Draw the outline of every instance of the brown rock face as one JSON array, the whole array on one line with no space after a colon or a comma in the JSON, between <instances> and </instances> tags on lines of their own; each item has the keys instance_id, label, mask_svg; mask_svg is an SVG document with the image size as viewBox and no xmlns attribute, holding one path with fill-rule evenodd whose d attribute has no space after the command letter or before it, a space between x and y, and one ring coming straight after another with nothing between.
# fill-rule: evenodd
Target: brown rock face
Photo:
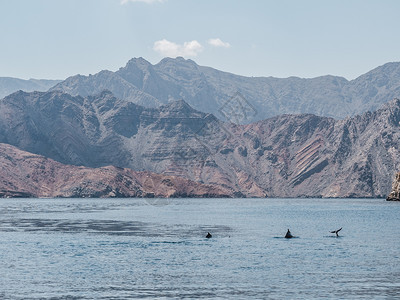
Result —
<instances>
[{"instance_id":1,"label":"brown rock face","mask_svg":"<svg viewBox=\"0 0 400 300\"><path fill-rule=\"evenodd\" d=\"M387 201L400 201L400 172L398 173L397 173L393 182L392 186L392 190L388 196L387 197Z\"/></svg>"},{"instance_id":2,"label":"brown rock face","mask_svg":"<svg viewBox=\"0 0 400 300\"><path fill-rule=\"evenodd\" d=\"M117 99L110 92L104 92L95 97L75 97L61 92L33 93L18 92L0 100L0 142L10 144L27 151L45 156L65 164L95 168L113 166L135 170L182 177L196 182L217 185L234 192L237 197L386 197L391 188L391 180L387 174L394 174L400 165L400 100L395 99L377 111L340 120L308 114L296 115L284 115L246 125L238 125L223 122L211 115L196 111L183 101L173 102L159 108L145 108L129 102Z\"/></svg>"},{"instance_id":3,"label":"brown rock face","mask_svg":"<svg viewBox=\"0 0 400 300\"><path fill-rule=\"evenodd\" d=\"M161 175L148 172L137 172L127 169L109 166L100 168L89 168L62 164L44 157L20 150L10 145L0 144L0 197L233 197L233 192L228 189L217 186L201 184L180 177Z\"/></svg>"}]
</instances>

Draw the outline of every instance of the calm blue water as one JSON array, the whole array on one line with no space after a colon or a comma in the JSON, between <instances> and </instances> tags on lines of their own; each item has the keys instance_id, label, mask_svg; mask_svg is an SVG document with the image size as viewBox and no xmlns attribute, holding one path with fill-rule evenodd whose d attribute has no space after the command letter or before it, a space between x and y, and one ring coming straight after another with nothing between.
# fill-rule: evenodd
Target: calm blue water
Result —
<instances>
[{"instance_id":1,"label":"calm blue water","mask_svg":"<svg viewBox=\"0 0 400 300\"><path fill-rule=\"evenodd\" d=\"M322 298L341 299L387 299L400 298L400 203L378 200L264 199L190 199L150 201L135 199L1 199L0 204L0 299L90 299L175 298L225 298L318 299ZM288 227L297 238L288 240L283 238ZM343 227L339 239L328 232ZM209 230L213 235L212 239L203 238Z\"/></svg>"}]
</instances>

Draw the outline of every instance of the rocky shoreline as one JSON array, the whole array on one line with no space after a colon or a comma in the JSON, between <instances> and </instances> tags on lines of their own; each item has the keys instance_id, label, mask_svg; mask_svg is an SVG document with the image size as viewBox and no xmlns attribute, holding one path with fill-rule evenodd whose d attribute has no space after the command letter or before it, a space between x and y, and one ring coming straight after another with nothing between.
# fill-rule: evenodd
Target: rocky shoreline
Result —
<instances>
[{"instance_id":1,"label":"rocky shoreline","mask_svg":"<svg viewBox=\"0 0 400 300\"><path fill-rule=\"evenodd\" d=\"M388 196L387 196L386 200L389 201L400 201L400 172L398 172L395 176L395 178L392 185L392 190Z\"/></svg>"}]
</instances>

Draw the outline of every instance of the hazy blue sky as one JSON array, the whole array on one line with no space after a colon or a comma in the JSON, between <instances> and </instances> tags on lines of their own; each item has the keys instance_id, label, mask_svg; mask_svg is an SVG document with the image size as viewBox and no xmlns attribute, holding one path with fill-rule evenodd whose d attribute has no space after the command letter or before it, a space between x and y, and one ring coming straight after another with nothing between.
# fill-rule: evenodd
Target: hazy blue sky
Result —
<instances>
[{"instance_id":1,"label":"hazy blue sky","mask_svg":"<svg viewBox=\"0 0 400 300\"><path fill-rule=\"evenodd\" d=\"M62 79L75 74L92 74L104 69L115 71L133 57L143 57L155 64L165 56L184 55L200 64L243 75L286 77L290 76L311 77L328 74L343 76L352 79L378 66L390 61L400 61L399 15L400 0L339 0L335 1L313 0L239 1L229 0L129 0L0 0L0 76L26 78L39 78Z\"/></svg>"}]
</instances>

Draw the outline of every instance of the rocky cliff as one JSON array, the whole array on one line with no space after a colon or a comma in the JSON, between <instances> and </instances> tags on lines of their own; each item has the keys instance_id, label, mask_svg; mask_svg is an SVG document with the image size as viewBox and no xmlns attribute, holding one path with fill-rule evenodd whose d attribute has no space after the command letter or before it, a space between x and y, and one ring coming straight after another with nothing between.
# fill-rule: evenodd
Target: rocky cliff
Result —
<instances>
[{"instance_id":1,"label":"rocky cliff","mask_svg":"<svg viewBox=\"0 0 400 300\"><path fill-rule=\"evenodd\" d=\"M335 76L324 76L307 79L294 77L284 78L262 77L244 77L197 65L194 61L181 58L172 59L167 57L154 66L142 58L134 58L116 72L103 71L91 76L73 76L56 85L52 90L60 90L75 95L85 96L98 94L105 89L110 90L116 97L149 107L157 107L170 101L183 99L194 108L201 111L213 114L222 120L240 123L248 123L287 113L312 113L317 115L338 118L342 118L378 109L381 105L396 97L400 97L400 63L388 63L373 70L353 80L349 81L344 78ZM232 118L222 111L227 102L236 102L235 96L238 91L243 97L244 101L239 105L248 109L246 115L239 119Z\"/></svg>"},{"instance_id":2,"label":"rocky cliff","mask_svg":"<svg viewBox=\"0 0 400 300\"><path fill-rule=\"evenodd\" d=\"M91 168L65 165L44 157L20 150L10 145L0 144L0 197L151 197L232 197L234 192L222 187L197 183L180 177L160 175L149 172L135 172L129 169L110 166L99 168Z\"/></svg>"},{"instance_id":3,"label":"rocky cliff","mask_svg":"<svg viewBox=\"0 0 400 300\"><path fill-rule=\"evenodd\" d=\"M110 165L141 171L147 171L186 178L196 182L218 185L249 197L386 197L391 187L390 175L400 168L400 100L395 99L377 111L341 120L308 114L279 116L247 125L238 125L223 122L212 115L196 111L183 101L172 102L158 108L147 108L115 98L110 92L104 92L96 96L76 97L61 92L33 93L19 92L0 100L0 142L16 146L24 150L45 156L66 164L80 165L96 168Z\"/></svg>"},{"instance_id":4,"label":"rocky cliff","mask_svg":"<svg viewBox=\"0 0 400 300\"><path fill-rule=\"evenodd\" d=\"M400 173L397 173L395 176L395 178L392 184L392 189L390 193L387 197L387 201L400 201Z\"/></svg>"}]
</instances>

